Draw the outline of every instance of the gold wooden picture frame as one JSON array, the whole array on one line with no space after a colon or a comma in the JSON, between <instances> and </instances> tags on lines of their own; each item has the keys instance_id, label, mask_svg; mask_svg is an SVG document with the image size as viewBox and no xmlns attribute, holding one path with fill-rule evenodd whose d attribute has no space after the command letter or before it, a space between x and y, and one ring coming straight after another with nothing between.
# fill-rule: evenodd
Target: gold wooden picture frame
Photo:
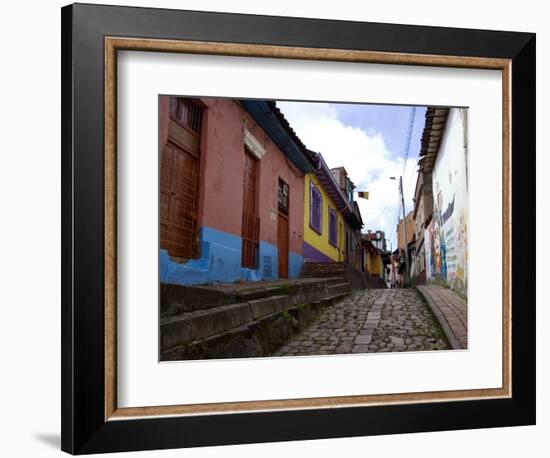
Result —
<instances>
[{"instance_id":1,"label":"gold wooden picture frame","mask_svg":"<svg viewBox=\"0 0 550 458\"><path fill-rule=\"evenodd\" d=\"M290 47L183 41L105 37L105 251L105 270L106 274L105 291L105 367L107 368L105 382L105 420L110 419L166 415L207 414L225 412L243 412L285 409L301 409L326 407L365 406L376 404L406 403L511 397L511 330L509 325L511 308L511 288L510 241L511 237L510 201L511 189L510 132L511 88L510 83L511 59L492 59L452 56L423 55ZM503 242L502 250L503 262L502 272L503 278L502 305L503 320L502 341L502 374L503 384L501 388L357 396L348 396L296 399L165 406L146 406L138 408L118 408L116 401L116 240L116 82L117 51L165 52L191 54L233 56L389 64L399 64L500 70L502 74L503 87L502 98L503 107L502 120L502 181L503 215L502 220Z\"/></svg>"}]
</instances>

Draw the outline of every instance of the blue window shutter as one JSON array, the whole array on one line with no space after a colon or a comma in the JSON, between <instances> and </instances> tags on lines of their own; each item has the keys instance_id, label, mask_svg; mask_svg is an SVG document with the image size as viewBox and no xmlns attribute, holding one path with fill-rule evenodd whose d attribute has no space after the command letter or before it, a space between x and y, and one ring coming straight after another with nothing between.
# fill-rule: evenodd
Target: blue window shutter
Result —
<instances>
[{"instance_id":1,"label":"blue window shutter","mask_svg":"<svg viewBox=\"0 0 550 458\"><path fill-rule=\"evenodd\" d=\"M329 208L329 209L329 241L334 245L336 245L336 214L334 210L335 209Z\"/></svg>"},{"instance_id":2,"label":"blue window shutter","mask_svg":"<svg viewBox=\"0 0 550 458\"><path fill-rule=\"evenodd\" d=\"M333 224L332 229L332 236L333 244L336 244L336 214L334 210L332 212L332 220Z\"/></svg>"},{"instance_id":3,"label":"blue window shutter","mask_svg":"<svg viewBox=\"0 0 550 458\"><path fill-rule=\"evenodd\" d=\"M332 242L332 208L329 207L328 212L328 241L331 242Z\"/></svg>"},{"instance_id":4,"label":"blue window shutter","mask_svg":"<svg viewBox=\"0 0 550 458\"><path fill-rule=\"evenodd\" d=\"M320 233L321 233L321 223L322 217L321 213L322 209L322 200L321 195L318 189L314 185L311 181L310 190L310 226Z\"/></svg>"},{"instance_id":5,"label":"blue window shutter","mask_svg":"<svg viewBox=\"0 0 550 458\"><path fill-rule=\"evenodd\" d=\"M322 231L322 200L320 192L317 188L316 190L317 198L317 218L316 222L318 231L321 233Z\"/></svg>"},{"instance_id":6,"label":"blue window shutter","mask_svg":"<svg viewBox=\"0 0 550 458\"><path fill-rule=\"evenodd\" d=\"M313 194L314 198L313 203L313 226L317 231L318 229L318 196L314 187L313 190Z\"/></svg>"},{"instance_id":7,"label":"blue window shutter","mask_svg":"<svg viewBox=\"0 0 550 458\"><path fill-rule=\"evenodd\" d=\"M311 181L310 186L310 225L315 228L314 223L314 215L315 211L314 210L315 204L313 183Z\"/></svg>"}]
</instances>

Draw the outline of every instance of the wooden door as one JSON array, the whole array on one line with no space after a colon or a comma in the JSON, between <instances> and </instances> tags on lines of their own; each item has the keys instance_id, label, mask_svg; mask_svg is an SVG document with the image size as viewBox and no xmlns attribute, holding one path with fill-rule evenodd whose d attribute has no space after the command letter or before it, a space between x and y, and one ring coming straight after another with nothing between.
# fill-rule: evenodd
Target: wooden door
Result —
<instances>
[{"instance_id":1,"label":"wooden door","mask_svg":"<svg viewBox=\"0 0 550 458\"><path fill-rule=\"evenodd\" d=\"M241 263L243 267L255 269L257 264L259 237L259 219L257 215L256 205L257 195L256 197L257 175L257 160L245 149L244 154L243 194L242 227L242 261Z\"/></svg>"},{"instance_id":2,"label":"wooden door","mask_svg":"<svg viewBox=\"0 0 550 458\"><path fill-rule=\"evenodd\" d=\"M289 228L288 217L280 212L278 215L278 228L277 232L278 246L278 265L279 277L284 278L288 278L288 269L289 247Z\"/></svg>"},{"instance_id":3,"label":"wooden door","mask_svg":"<svg viewBox=\"0 0 550 458\"><path fill-rule=\"evenodd\" d=\"M162 153L161 162L160 207L161 248L166 249L171 256L186 258L194 258L198 255L197 239L197 209L199 174L199 159L169 141Z\"/></svg>"},{"instance_id":4,"label":"wooden door","mask_svg":"<svg viewBox=\"0 0 550 458\"><path fill-rule=\"evenodd\" d=\"M200 138L201 110L187 99L172 97L170 101L170 119L168 129L168 140L161 153L160 194L160 242L161 248L166 249L171 256L187 259L199 257L198 228L198 209L200 156L199 152Z\"/></svg>"}]
</instances>

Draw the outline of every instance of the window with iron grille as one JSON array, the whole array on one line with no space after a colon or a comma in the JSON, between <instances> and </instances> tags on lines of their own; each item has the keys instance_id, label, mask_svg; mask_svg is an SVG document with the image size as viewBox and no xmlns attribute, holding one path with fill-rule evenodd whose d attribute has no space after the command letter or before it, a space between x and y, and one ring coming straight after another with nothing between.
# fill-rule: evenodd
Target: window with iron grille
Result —
<instances>
[{"instance_id":1,"label":"window with iron grille","mask_svg":"<svg viewBox=\"0 0 550 458\"><path fill-rule=\"evenodd\" d=\"M279 177L278 182L278 208L283 214L288 215L289 209L289 187L287 183Z\"/></svg>"},{"instance_id":2,"label":"window with iron grille","mask_svg":"<svg viewBox=\"0 0 550 458\"><path fill-rule=\"evenodd\" d=\"M182 97L170 97L170 118L181 126L186 128L197 134L200 134L202 119L202 108L193 103L190 99Z\"/></svg>"},{"instance_id":3,"label":"window with iron grille","mask_svg":"<svg viewBox=\"0 0 550 458\"><path fill-rule=\"evenodd\" d=\"M332 208L329 207L329 243L334 246L337 246L337 220L336 211Z\"/></svg>"},{"instance_id":4,"label":"window with iron grille","mask_svg":"<svg viewBox=\"0 0 550 458\"><path fill-rule=\"evenodd\" d=\"M315 185L311 181L310 188L310 227L320 234L322 233L322 197L320 192Z\"/></svg>"}]
</instances>

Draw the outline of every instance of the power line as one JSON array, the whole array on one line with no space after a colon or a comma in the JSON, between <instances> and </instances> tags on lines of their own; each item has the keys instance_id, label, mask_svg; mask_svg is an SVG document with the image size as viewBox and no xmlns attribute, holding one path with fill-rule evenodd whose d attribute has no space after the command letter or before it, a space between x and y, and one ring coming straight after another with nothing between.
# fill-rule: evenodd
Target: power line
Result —
<instances>
[{"instance_id":1,"label":"power line","mask_svg":"<svg viewBox=\"0 0 550 458\"><path fill-rule=\"evenodd\" d=\"M416 107L414 106L410 108L409 117L408 127L405 144L405 152L402 172L401 176L406 178L405 174L407 170L408 162L408 156L409 156L412 137L416 112ZM398 226L400 219L399 215L401 211L403 205L400 199L397 208L396 221ZM378 213L375 218L372 218L371 221L376 221L386 210L393 205L387 205L380 211ZM403 187L406 185L403 185L403 178L401 178L401 192L404 192ZM411 177L412 173L408 176ZM415 170L413 166L413 171ZM405 212L405 209L402 210ZM397 242L398 245L398 239Z\"/></svg>"},{"instance_id":2,"label":"power line","mask_svg":"<svg viewBox=\"0 0 550 458\"><path fill-rule=\"evenodd\" d=\"M416 166L419 156L420 150L419 148L415 158L414 165L410 172L405 178L404 184L405 192L408 196L410 188L413 183L412 180L417 169ZM409 130L407 142L408 142L406 155L410 154L410 148L412 137L412 132L414 128L414 123L415 115L412 115L412 109L411 112L413 124L409 124ZM415 112L417 107L414 107Z\"/></svg>"},{"instance_id":3,"label":"power line","mask_svg":"<svg viewBox=\"0 0 550 458\"><path fill-rule=\"evenodd\" d=\"M415 173L417 171L416 167L413 167L407 178L405 182L405 189L407 192L408 195L408 192L412 183L412 181L411 180L414 175L414 171ZM417 163L418 155L415 161L415 165Z\"/></svg>"},{"instance_id":4,"label":"power line","mask_svg":"<svg viewBox=\"0 0 550 458\"><path fill-rule=\"evenodd\" d=\"M405 172L406 170L410 147L412 136L416 111L416 107L414 106L410 108L408 129L405 146L405 157L403 167L402 176L405 176Z\"/></svg>"},{"instance_id":5,"label":"power line","mask_svg":"<svg viewBox=\"0 0 550 458\"><path fill-rule=\"evenodd\" d=\"M401 199L399 201L396 218L397 222L396 226L399 227L399 223L400 219L399 213L403 210L403 224L406 224L405 220L406 216L406 210L403 197L404 191L403 176L404 178L407 170L408 163L408 159L410 148L414 123L416 112L416 107L414 106L410 108L408 128L406 137L405 148L405 154L402 173L401 175L400 188ZM399 247L399 236L400 235L396 234L397 238L397 247ZM405 239L405 245L407 243Z\"/></svg>"}]
</instances>

